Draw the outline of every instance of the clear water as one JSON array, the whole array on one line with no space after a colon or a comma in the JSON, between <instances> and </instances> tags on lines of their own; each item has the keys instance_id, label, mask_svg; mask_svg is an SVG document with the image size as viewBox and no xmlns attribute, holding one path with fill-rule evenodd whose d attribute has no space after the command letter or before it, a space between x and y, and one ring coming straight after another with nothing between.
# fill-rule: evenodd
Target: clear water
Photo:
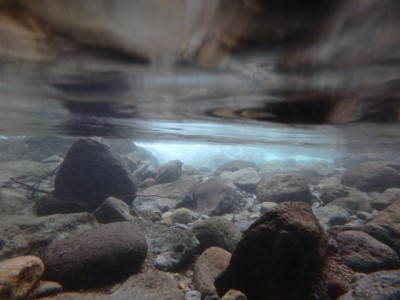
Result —
<instances>
[{"instance_id":1,"label":"clear water","mask_svg":"<svg viewBox=\"0 0 400 300\"><path fill-rule=\"evenodd\" d=\"M330 2L305 1L304 6L287 4L272 6L272 12L258 9L259 1L255 8L245 7L242 14L234 7L221 8L221 1L205 1L202 6L194 1L172 1L169 8L162 5L162 1L154 0L122 4L115 1L88 1L84 3L55 1L20 1L18 7L0 2L0 36L5 42L0 41L0 139L25 136L96 137L130 140L151 151L161 164L177 158L189 165L200 167L205 164L219 164L236 159L251 161L260 165L275 161L295 160L300 164L324 161L330 164L347 157L378 160L398 160L400 145L400 20L399 1L342 1L336 6ZM231 25L230 18L241 21ZM265 32L252 27L267 28Z\"/></svg>"}]
</instances>

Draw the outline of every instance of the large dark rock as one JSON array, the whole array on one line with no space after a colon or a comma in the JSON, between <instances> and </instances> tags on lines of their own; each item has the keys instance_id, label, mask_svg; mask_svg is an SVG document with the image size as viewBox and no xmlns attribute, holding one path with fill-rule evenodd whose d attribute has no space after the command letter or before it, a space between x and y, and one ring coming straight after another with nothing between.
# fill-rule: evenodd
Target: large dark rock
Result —
<instances>
[{"instance_id":1,"label":"large dark rock","mask_svg":"<svg viewBox=\"0 0 400 300\"><path fill-rule=\"evenodd\" d=\"M222 217L212 217L205 220L194 223L191 229L196 236L200 243L199 252L201 253L206 249L213 246L222 248L230 252L234 250L242 235L239 229L231 222Z\"/></svg>"},{"instance_id":2,"label":"large dark rock","mask_svg":"<svg viewBox=\"0 0 400 300\"><path fill-rule=\"evenodd\" d=\"M182 167L183 163L179 160L173 160L163 165L159 168L158 173L155 179L159 184L168 183L176 181L180 179L182 174Z\"/></svg>"},{"instance_id":3,"label":"large dark rock","mask_svg":"<svg viewBox=\"0 0 400 300\"><path fill-rule=\"evenodd\" d=\"M366 232L378 240L394 249L400 257L400 199L393 203L388 207L382 211L374 218L364 226L362 230Z\"/></svg>"},{"instance_id":4,"label":"large dark rock","mask_svg":"<svg viewBox=\"0 0 400 300\"><path fill-rule=\"evenodd\" d=\"M266 201L273 202L300 201L310 203L312 199L312 195L307 181L304 176L297 174L287 174L283 175L276 175L272 177L268 178L264 178L259 181L254 192L261 203Z\"/></svg>"},{"instance_id":5,"label":"large dark rock","mask_svg":"<svg viewBox=\"0 0 400 300\"><path fill-rule=\"evenodd\" d=\"M196 209L198 212L210 215L221 215L228 212L233 212L235 207L235 203L238 203L243 197L236 186L228 180L217 177L212 177L207 180L203 182L199 185L197 190L195 194L196 202Z\"/></svg>"},{"instance_id":6,"label":"large dark rock","mask_svg":"<svg viewBox=\"0 0 400 300\"><path fill-rule=\"evenodd\" d=\"M397 166L388 162L384 161L370 161L368 162L364 162L354 166L347 168L343 175L341 180L342 184L348 186L355 187L360 190L366 192L371 192L375 191L382 192L389 188L400 187L400 174Z\"/></svg>"},{"instance_id":7,"label":"large dark rock","mask_svg":"<svg viewBox=\"0 0 400 300\"><path fill-rule=\"evenodd\" d=\"M245 293L248 298L252 300L277 299L283 300L290 299L306 299L309 293L312 282L321 272L327 254L328 238L318 221L313 214L310 206L303 202L287 202L276 206L257 220L244 234L232 255L229 266L223 274L216 279L215 285L220 296L224 295L229 289L237 289Z\"/></svg>"},{"instance_id":8,"label":"large dark rock","mask_svg":"<svg viewBox=\"0 0 400 300\"><path fill-rule=\"evenodd\" d=\"M380 300L391 300L400 299L400 270L393 271L381 271L361 276L350 285L351 290L343 296L338 299L340 300L359 300L363 299Z\"/></svg>"},{"instance_id":9,"label":"large dark rock","mask_svg":"<svg viewBox=\"0 0 400 300\"><path fill-rule=\"evenodd\" d=\"M112 152L110 147L97 141L89 139L83 139L74 143L62 164L55 180L55 189L54 193L56 197L62 200L80 202L91 208L95 209L99 205L107 198L113 196L123 200L129 204L135 196L137 189L126 165L120 158L120 157Z\"/></svg>"},{"instance_id":10,"label":"large dark rock","mask_svg":"<svg viewBox=\"0 0 400 300\"><path fill-rule=\"evenodd\" d=\"M139 270L147 254L147 244L145 238L138 229L135 224L127 222L117 222L100 226L86 231L79 234L55 241L49 246L42 256L46 268L44 276L45 278L59 282L66 288L86 288L92 286L98 286L120 280L134 273Z\"/></svg>"},{"instance_id":11,"label":"large dark rock","mask_svg":"<svg viewBox=\"0 0 400 300\"><path fill-rule=\"evenodd\" d=\"M395 251L388 246L378 241L369 235L363 232L350 230L348 231L341 232L337 235L336 239L338 243L339 254L343 260L344 263L356 272L368 273L382 270L395 269L400 267L400 261L398 256Z\"/></svg>"}]
</instances>

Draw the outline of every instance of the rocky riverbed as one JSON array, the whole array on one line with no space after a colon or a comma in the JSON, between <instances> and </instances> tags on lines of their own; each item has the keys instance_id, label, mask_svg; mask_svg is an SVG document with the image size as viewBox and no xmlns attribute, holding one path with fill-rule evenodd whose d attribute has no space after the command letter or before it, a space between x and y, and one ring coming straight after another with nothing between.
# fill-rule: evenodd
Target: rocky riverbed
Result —
<instances>
[{"instance_id":1,"label":"rocky riverbed","mask_svg":"<svg viewBox=\"0 0 400 300\"><path fill-rule=\"evenodd\" d=\"M271 161L261 165L242 160L230 161L213 168L206 166L199 168L174 160L161 165L150 152L128 141L113 140L36 137L0 140L0 299L183 299L187 300L236 299L262 300L267 299L377 299L400 299L400 158L376 155L344 156L332 163L322 162Z\"/></svg>"}]
</instances>

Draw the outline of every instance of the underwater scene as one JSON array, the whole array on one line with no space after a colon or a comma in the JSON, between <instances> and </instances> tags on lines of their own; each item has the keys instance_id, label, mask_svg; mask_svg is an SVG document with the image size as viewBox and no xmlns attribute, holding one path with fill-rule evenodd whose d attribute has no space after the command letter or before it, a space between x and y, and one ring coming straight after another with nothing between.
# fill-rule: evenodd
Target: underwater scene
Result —
<instances>
[{"instance_id":1,"label":"underwater scene","mask_svg":"<svg viewBox=\"0 0 400 300\"><path fill-rule=\"evenodd\" d=\"M70 300L398 300L400 295L400 2L395 0L103 0L0 0L0 300L43 299Z\"/></svg>"}]
</instances>

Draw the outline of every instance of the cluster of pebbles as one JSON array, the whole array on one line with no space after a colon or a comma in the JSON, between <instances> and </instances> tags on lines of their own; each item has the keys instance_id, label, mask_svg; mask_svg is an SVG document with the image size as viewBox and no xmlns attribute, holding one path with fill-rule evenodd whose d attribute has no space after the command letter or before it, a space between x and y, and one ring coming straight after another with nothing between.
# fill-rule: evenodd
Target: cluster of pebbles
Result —
<instances>
[{"instance_id":1,"label":"cluster of pebbles","mask_svg":"<svg viewBox=\"0 0 400 300\"><path fill-rule=\"evenodd\" d=\"M376 299L400 299L400 161L395 159L342 159L332 164L317 162L302 165L293 160L269 162L262 166L246 161L229 161L212 170L206 166L200 169L185 165L177 159L160 166L151 153L129 142L99 141L94 139L54 140L42 137L40 142L30 138L0 144L0 184L0 299L180 299L184 300L217 299L231 300L292 299Z\"/></svg>"}]
</instances>

